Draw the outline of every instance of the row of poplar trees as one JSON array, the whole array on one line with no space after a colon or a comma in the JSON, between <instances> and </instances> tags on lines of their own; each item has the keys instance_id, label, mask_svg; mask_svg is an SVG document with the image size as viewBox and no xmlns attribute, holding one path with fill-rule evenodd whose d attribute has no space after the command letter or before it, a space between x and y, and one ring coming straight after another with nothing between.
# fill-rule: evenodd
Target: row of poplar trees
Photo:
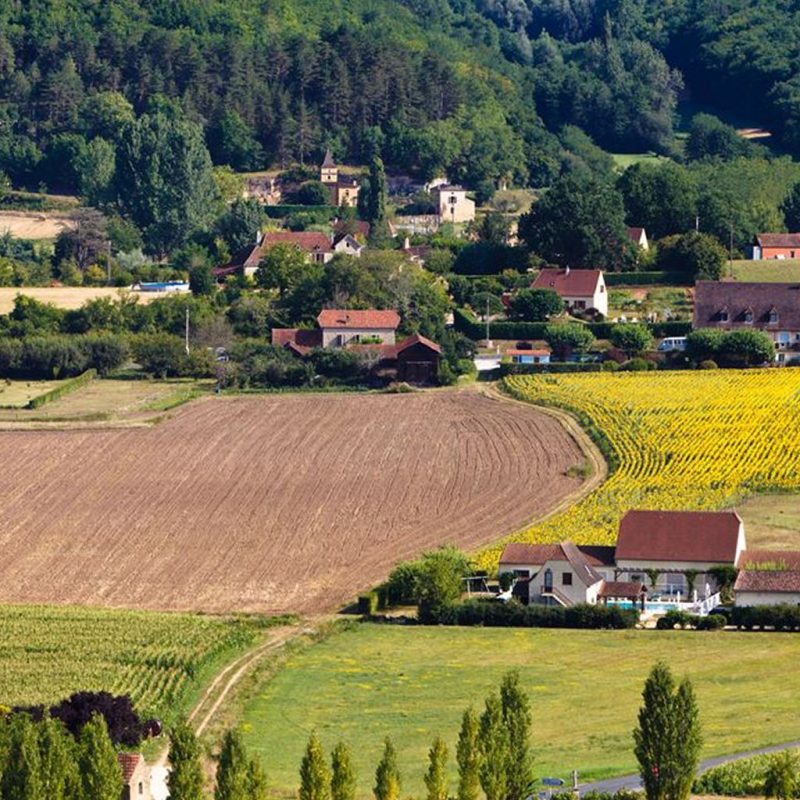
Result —
<instances>
[{"instance_id":1,"label":"row of poplar trees","mask_svg":"<svg viewBox=\"0 0 800 800\"><path fill-rule=\"evenodd\" d=\"M520 686L519 672L513 671L504 676L498 691L486 698L484 709L479 716L471 706L464 713L455 753L458 770L457 800L478 800L482 789L487 800L523 800L532 793L534 781L529 741L532 719L528 698ZM338 743L332 752L329 766L317 735L312 732L301 764L299 800L356 800L356 779L347 745ZM426 800L448 800L451 796L448 775L448 747L438 736L430 747L428 767L424 777ZM382 757L376 769L374 791L375 800L400 800L402 783L394 746L390 738L386 738Z\"/></svg>"}]
</instances>

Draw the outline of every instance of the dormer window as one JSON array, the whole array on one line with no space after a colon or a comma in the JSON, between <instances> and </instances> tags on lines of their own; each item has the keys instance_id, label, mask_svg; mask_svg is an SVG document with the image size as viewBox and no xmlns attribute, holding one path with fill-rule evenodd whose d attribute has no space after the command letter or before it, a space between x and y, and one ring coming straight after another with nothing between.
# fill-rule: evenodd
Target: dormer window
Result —
<instances>
[{"instance_id":1,"label":"dormer window","mask_svg":"<svg viewBox=\"0 0 800 800\"><path fill-rule=\"evenodd\" d=\"M754 314L752 308L747 308L744 313L744 322L747 324L752 324L754 320Z\"/></svg>"},{"instance_id":2,"label":"dormer window","mask_svg":"<svg viewBox=\"0 0 800 800\"><path fill-rule=\"evenodd\" d=\"M718 318L720 322L729 322L729 313L727 307L725 307L719 311Z\"/></svg>"},{"instance_id":3,"label":"dormer window","mask_svg":"<svg viewBox=\"0 0 800 800\"><path fill-rule=\"evenodd\" d=\"M779 321L779 315L776 309L774 307L770 309L768 317L769 324L777 324Z\"/></svg>"}]
</instances>

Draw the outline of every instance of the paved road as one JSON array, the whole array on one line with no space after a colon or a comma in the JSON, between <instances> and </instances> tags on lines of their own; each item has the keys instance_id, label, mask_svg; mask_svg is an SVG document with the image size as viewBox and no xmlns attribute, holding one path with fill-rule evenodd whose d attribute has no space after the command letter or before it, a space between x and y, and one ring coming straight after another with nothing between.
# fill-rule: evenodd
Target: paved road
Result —
<instances>
[{"instance_id":1,"label":"paved road","mask_svg":"<svg viewBox=\"0 0 800 800\"><path fill-rule=\"evenodd\" d=\"M800 749L800 741L786 743L745 752L712 758L702 761L698 770L698 776L713 768L723 764L760 755L773 753L791 749ZM579 784L578 790L582 794L593 791L613 794L621 789L632 790L642 790L641 780L638 774L620 777L591 783Z\"/></svg>"}]
</instances>

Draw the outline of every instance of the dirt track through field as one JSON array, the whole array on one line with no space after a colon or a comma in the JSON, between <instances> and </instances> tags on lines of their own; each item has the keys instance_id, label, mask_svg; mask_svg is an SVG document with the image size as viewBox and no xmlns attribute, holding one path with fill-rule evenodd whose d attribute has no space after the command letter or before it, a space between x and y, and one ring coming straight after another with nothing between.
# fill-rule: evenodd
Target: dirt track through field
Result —
<instances>
[{"instance_id":1,"label":"dirt track through field","mask_svg":"<svg viewBox=\"0 0 800 800\"><path fill-rule=\"evenodd\" d=\"M581 484L566 471L585 462L580 447L557 420L536 409L497 400L474 391L447 391L402 395L311 395L211 398L186 406L154 428L106 431L26 431L0 433L0 602L52 602L147 608L214 611L308 612L332 610L384 577L394 564L439 544L453 543L469 549L485 545L547 513Z\"/></svg>"}]
</instances>

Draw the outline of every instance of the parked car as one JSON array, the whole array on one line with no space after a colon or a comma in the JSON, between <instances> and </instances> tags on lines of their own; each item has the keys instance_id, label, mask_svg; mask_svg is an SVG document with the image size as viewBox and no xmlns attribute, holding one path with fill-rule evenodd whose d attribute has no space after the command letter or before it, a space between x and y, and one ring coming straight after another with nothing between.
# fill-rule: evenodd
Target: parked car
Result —
<instances>
[{"instance_id":1,"label":"parked car","mask_svg":"<svg viewBox=\"0 0 800 800\"><path fill-rule=\"evenodd\" d=\"M682 351L686 349L686 339L685 335L680 337L669 337L662 340L658 346L657 350L661 352Z\"/></svg>"}]
</instances>

